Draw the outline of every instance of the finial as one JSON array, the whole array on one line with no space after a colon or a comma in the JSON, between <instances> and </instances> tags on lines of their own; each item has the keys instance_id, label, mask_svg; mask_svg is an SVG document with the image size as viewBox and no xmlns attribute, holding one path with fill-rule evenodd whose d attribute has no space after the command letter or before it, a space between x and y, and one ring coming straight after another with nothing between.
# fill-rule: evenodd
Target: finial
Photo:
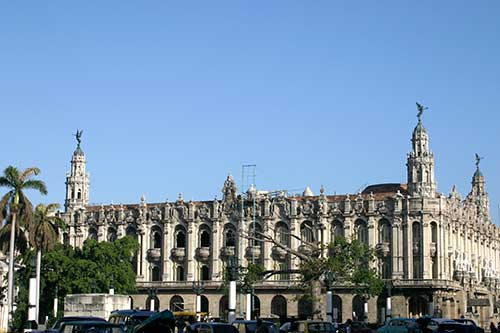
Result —
<instances>
[{"instance_id":1,"label":"finial","mask_svg":"<svg viewBox=\"0 0 500 333\"><path fill-rule=\"evenodd\" d=\"M417 110L418 108L418 113L417 115L419 123L421 122L422 115L424 111L428 109L428 107L424 107L424 106L417 102L416 101Z\"/></svg>"},{"instance_id":2,"label":"finial","mask_svg":"<svg viewBox=\"0 0 500 333\"><path fill-rule=\"evenodd\" d=\"M325 191L325 189L323 185L321 185L320 190L320 194L323 195Z\"/></svg>"},{"instance_id":3,"label":"finial","mask_svg":"<svg viewBox=\"0 0 500 333\"><path fill-rule=\"evenodd\" d=\"M145 200L145 196L143 193L141 196L141 200L140 198L142 204L144 204L146 199Z\"/></svg>"},{"instance_id":4,"label":"finial","mask_svg":"<svg viewBox=\"0 0 500 333\"><path fill-rule=\"evenodd\" d=\"M78 128L75 134L72 134L76 137L77 143L77 147L80 148L82 133L83 135L83 130L78 130Z\"/></svg>"},{"instance_id":5,"label":"finial","mask_svg":"<svg viewBox=\"0 0 500 333\"><path fill-rule=\"evenodd\" d=\"M481 157L476 153L475 152L476 164L477 169L479 169L479 166L482 159L484 159L484 157Z\"/></svg>"},{"instance_id":6,"label":"finial","mask_svg":"<svg viewBox=\"0 0 500 333\"><path fill-rule=\"evenodd\" d=\"M182 202L184 200L183 197L182 193L180 193L179 192L177 201Z\"/></svg>"}]
</instances>

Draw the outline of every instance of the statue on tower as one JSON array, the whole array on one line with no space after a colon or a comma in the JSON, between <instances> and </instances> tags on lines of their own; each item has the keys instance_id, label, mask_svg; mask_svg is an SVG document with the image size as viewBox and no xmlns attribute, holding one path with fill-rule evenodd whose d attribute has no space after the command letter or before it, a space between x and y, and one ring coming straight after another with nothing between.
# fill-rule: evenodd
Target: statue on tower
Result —
<instances>
[{"instance_id":1,"label":"statue on tower","mask_svg":"<svg viewBox=\"0 0 500 333\"><path fill-rule=\"evenodd\" d=\"M482 159L484 159L484 157L480 157L476 152L475 154L476 162L476 166L479 170L479 166Z\"/></svg>"},{"instance_id":2,"label":"statue on tower","mask_svg":"<svg viewBox=\"0 0 500 333\"><path fill-rule=\"evenodd\" d=\"M421 118L424 111L428 109L428 107L424 107L424 106L417 102L416 101L416 105L418 110L417 118L418 117L419 122L421 122Z\"/></svg>"},{"instance_id":3,"label":"statue on tower","mask_svg":"<svg viewBox=\"0 0 500 333\"><path fill-rule=\"evenodd\" d=\"M82 134L83 132L83 130L78 130L77 129L76 134L72 134L76 137L77 142L77 146L80 147Z\"/></svg>"}]
</instances>

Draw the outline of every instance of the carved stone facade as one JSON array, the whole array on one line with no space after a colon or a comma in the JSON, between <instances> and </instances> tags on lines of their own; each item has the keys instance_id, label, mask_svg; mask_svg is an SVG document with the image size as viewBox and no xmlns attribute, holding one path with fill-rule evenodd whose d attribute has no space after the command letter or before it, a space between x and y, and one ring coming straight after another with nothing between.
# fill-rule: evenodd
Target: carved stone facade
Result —
<instances>
[{"instance_id":1,"label":"carved stone facade","mask_svg":"<svg viewBox=\"0 0 500 333\"><path fill-rule=\"evenodd\" d=\"M368 313L364 314L364 299L352 294L348 287L337 285L334 291L335 315L343 321L354 316L366 316L370 322L383 321L387 310L387 297L391 298L392 316L412 316L422 314L441 314L446 317L469 316L482 323L498 320L500 285L500 231L491 221L489 213L489 199L485 189L485 180L477 164L470 193L463 200L454 188L448 196L438 192L434 170L434 157L429 148L429 137L420 119L412 134L412 149L407 158L408 179L406 183L371 185L358 194L328 195L323 187L315 196L308 187L301 196L290 196L283 192L265 192L250 188L243 196L243 204L233 177L228 175L222 188L223 198L206 201L185 201L181 194L175 202L147 203L143 195L138 204L94 206L89 205L89 176L85 172L85 156L79 147L73 155L71 172L67 176L66 210L63 216L69 227L63 241L79 248L88 237L107 242L130 234L137 239L141 247L135 265L139 294L134 296L136 307L149 307L148 290L153 287L158 288L159 308L168 308L183 303L185 308L194 309L193 281L206 280L202 306L214 316L220 316L226 300L220 289L224 260L235 255L243 265L254 259L269 269L298 268L299 260L270 244L244 238L241 234L255 229L270 235L284 244L301 251L307 251L299 239L306 241L317 240L327 243L337 236L355 237L375 248L380 276L388 282L384 295L368 300ZM288 275L277 275L255 287L261 316L267 317L273 314L302 315L307 313L307 304L296 300L297 291L293 282L296 277Z\"/></svg>"}]
</instances>

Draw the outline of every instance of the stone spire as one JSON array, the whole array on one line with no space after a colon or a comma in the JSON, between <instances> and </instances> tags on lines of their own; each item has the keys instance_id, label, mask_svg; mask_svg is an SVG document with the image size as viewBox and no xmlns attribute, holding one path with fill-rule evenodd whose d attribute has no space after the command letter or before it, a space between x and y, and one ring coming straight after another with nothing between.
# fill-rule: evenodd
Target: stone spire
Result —
<instances>
[{"instance_id":1,"label":"stone spire","mask_svg":"<svg viewBox=\"0 0 500 333\"><path fill-rule=\"evenodd\" d=\"M472 183L472 193L477 196L481 196L482 195L487 194L485 190L485 178L480 170L480 163L483 158L481 157L476 153L476 170L473 176Z\"/></svg>"},{"instance_id":2,"label":"stone spire","mask_svg":"<svg viewBox=\"0 0 500 333\"><path fill-rule=\"evenodd\" d=\"M480 169L480 163L483 158L476 154L476 170L472 178L472 188L467 198L476 208L478 220L485 221L489 221L489 196L485 188L485 178Z\"/></svg>"},{"instance_id":3,"label":"stone spire","mask_svg":"<svg viewBox=\"0 0 500 333\"><path fill-rule=\"evenodd\" d=\"M89 196L90 184L89 180L90 176L86 171L86 160L85 155L80 146L81 144L81 138L83 131L77 130L75 135L77 142L77 146L72 156L71 163L71 171L66 174L66 194L65 207L66 211L83 208L89 204Z\"/></svg>"},{"instance_id":4,"label":"stone spire","mask_svg":"<svg viewBox=\"0 0 500 333\"><path fill-rule=\"evenodd\" d=\"M408 155L407 165L408 177L408 188L409 194L413 197L435 197L436 193L437 185L435 181L434 160L433 154L429 148L429 136L422 122L422 117L423 111L427 109L417 102L418 116L418 122L413 132L412 139L412 150Z\"/></svg>"}]
</instances>

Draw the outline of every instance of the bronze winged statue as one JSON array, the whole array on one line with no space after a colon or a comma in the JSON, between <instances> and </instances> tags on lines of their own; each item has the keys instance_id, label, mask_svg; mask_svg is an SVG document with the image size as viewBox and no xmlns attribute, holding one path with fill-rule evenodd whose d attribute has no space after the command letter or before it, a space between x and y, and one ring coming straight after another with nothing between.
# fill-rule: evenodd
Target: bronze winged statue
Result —
<instances>
[{"instance_id":1,"label":"bronze winged statue","mask_svg":"<svg viewBox=\"0 0 500 333\"><path fill-rule=\"evenodd\" d=\"M83 132L83 130L78 130L77 129L76 134L73 134L76 138L78 144L78 148L79 147L81 143L81 139Z\"/></svg>"},{"instance_id":2,"label":"bronze winged statue","mask_svg":"<svg viewBox=\"0 0 500 333\"><path fill-rule=\"evenodd\" d=\"M424 107L424 106L417 102L416 103L418 111L417 118L418 116L419 121L421 121L421 118L424 111L428 109L428 107Z\"/></svg>"},{"instance_id":3,"label":"bronze winged statue","mask_svg":"<svg viewBox=\"0 0 500 333\"><path fill-rule=\"evenodd\" d=\"M484 157L480 157L477 153L475 153L476 163L476 167L479 168L480 161L483 159L484 159Z\"/></svg>"}]
</instances>

